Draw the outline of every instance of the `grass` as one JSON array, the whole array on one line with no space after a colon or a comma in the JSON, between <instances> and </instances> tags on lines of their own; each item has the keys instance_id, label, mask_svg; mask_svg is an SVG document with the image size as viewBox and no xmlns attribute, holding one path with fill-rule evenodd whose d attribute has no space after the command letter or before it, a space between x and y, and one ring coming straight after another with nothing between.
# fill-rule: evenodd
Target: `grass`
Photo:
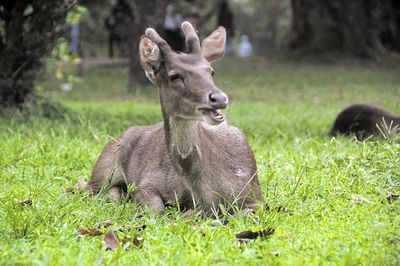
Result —
<instances>
[{"instance_id":1,"label":"grass","mask_svg":"<svg viewBox=\"0 0 400 266\"><path fill-rule=\"evenodd\" d=\"M231 106L226 112L230 123L239 127L245 132L256 156L263 194L271 210L260 210L255 217L230 217L227 223L219 219L204 219L183 216L175 209L168 210L166 215L154 216L131 202L109 203L104 198L64 192L64 188L75 183L81 178L89 179L92 166L110 136L116 136L129 126L155 123L161 120L156 90L127 94L125 90L125 69L93 69L86 72L82 83L69 93L60 92L56 81L47 79L42 82L43 94L51 96L69 109L60 118L48 119L33 112L29 114L11 111L3 115L0 122L1 151L0 220L0 265L125 265L129 264L150 265L350 265L400 265L400 201L390 202L385 198L388 191L400 195L400 139L368 141L364 143L348 138L330 138L327 134L336 114L346 105L357 102L376 102L400 114L400 71L353 64L347 65L315 65L258 61L240 62L228 57L217 69L217 83L231 98ZM79 237L76 233L80 227L93 228L105 220L112 220L111 230L123 226L147 225L144 231L134 229L118 233L120 238L126 235L143 237L144 241L142 247L122 246L115 250L105 250L102 237ZM245 230L257 231L273 227L276 233L266 239L259 238L247 244L238 245L235 234ZM358 201L352 200L357 194L364 200ZM102 232L110 230L100 226Z\"/></svg>"}]
</instances>

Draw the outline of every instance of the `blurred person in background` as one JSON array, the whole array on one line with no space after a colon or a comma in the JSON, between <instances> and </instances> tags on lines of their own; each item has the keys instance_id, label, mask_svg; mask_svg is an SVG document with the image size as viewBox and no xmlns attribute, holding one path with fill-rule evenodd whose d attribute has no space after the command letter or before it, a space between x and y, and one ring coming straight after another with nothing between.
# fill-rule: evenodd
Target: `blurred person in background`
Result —
<instances>
[{"instance_id":1,"label":"blurred person in background","mask_svg":"<svg viewBox=\"0 0 400 266\"><path fill-rule=\"evenodd\" d=\"M252 55L253 51L253 49L252 44L251 44L248 36L246 35L242 35L240 39L239 50L239 57L244 58L246 58Z\"/></svg>"}]
</instances>

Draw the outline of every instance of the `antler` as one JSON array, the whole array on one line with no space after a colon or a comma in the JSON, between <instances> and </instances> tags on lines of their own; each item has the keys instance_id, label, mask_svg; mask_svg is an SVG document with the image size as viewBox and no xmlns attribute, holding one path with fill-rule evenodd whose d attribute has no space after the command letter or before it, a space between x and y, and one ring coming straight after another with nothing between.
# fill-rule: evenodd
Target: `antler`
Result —
<instances>
[{"instance_id":1,"label":"antler","mask_svg":"<svg viewBox=\"0 0 400 266\"><path fill-rule=\"evenodd\" d=\"M151 28L147 28L145 32L145 35L152 41L157 44L163 56L168 56L172 54L173 52L171 48L167 42L162 38L160 36L156 31L155 29Z\"/></svg>"},{"instance_id":2,"label":"antler","mask_svg":"<svg viewBox=\"0 0 400 266\"><path fill-rule=\"evenodd\" d=\"M185 37L185 40L188 51L188 53L199 53L201 52L201 48L199 38L194 28L190 22L186 21L182 23L181 27Z\"/></svg>"},{"instance_id":3,"label":"antler","mask_svg":"<svg viewBox=\"0 0 400 266\"><path fill-rule=\"evenodd\" d=\"M182 23L181 27L185 37L185 40L188 51L188 53L192 53L197 54L201 52L201 47L199 38L192 24L187 21L186 21ZM168 56L173 53L172 49L171 48L167 42L162 38L160 36L156 31L156 30L152 28L148 28L147 30L146 28L145 34L149 39L158 45L163 56Z\"/></svg>"}]
</instances>

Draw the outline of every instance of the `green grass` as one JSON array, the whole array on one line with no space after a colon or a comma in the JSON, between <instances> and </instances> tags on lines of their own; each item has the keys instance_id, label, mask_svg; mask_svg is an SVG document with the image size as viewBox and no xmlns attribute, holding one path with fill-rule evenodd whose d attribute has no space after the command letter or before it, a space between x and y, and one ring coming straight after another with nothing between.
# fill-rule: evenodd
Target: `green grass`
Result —
<instances>
[{"instance_id":1,"label":"green grass","mask_svg":"<svg viewBox=\"0 0 400 266\"><path fill-rule=\"evenodd\" d=\"M400 193L400 139L371 141L364 143L344 138L331 139L327 134L336 115L346 105L357 102L376 102L400 114L400 72L395 69L386 69L357 65L314 65L257 61L241 62L228 58L217 69L217 83L231 97L231 105L226 112L230 123L239 127L245 132L256 156L262 190L270 210L260 210L255 217L230 217L226 225L222 220L184 217L175 209L168 210L166 215L154 216L131 202L109 203L103 198L63 192L65 188L83 178L88 179L95 160L110 137L117 135L129 126L155 123L161 120L156 88L150 88L150 92L125 93L126 69L93 69L86 72L82 83L69 93L59 91L57 82L50 79L43 81L44 94L49 95L69 108L62 119L48 119L38 115L10 111L1 118L0 125L0 179L0 264L5 265L133 265L360 265L400 265L400 201L390 203L386 199L386 192ZM118 234L144 237L141 248L123 246L116 250L105 251L102 237L78 237L75 232L82 227L94 228L104 220L113 220L112 230L123 226L148 225L144 231L133 230ZM235 234L245 230L262 230L270 227L275 228L275 234L266 239L260 239L238 246ZM358 202L351 199L355 194L369 200ZM20 204L25 200L32 200L32 205Z\"/></svg>"}]
</instances>

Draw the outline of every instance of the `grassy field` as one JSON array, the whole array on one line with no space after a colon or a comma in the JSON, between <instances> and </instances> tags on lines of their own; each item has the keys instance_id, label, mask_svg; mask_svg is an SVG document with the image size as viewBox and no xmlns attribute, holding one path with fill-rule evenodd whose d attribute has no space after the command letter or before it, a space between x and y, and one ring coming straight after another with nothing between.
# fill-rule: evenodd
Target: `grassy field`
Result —
<instances>
[{"instance_id":1,"label":"grassy field","mask_svg":"<svg viewBox=\"0 0 400 266\"><path fill-rule=\"evenodd\" d=\"M336 115L343 107L355 102L375 102L400 114L400 71L393 68L384 69L357 64L339 65L315 65L258 61L241 62L228 58L217 67L216 83L231 97L230 107L226 112L229 122L239 127L245 132L256 156L262 190L269 209L259 210L255 216L245 217L241 216L204 219L196 217L184 217L175 209L169 209L165 215L154 216L131 202L109 203L105 198L65 192L65 188L74 184L81 178L88 180L94 162L107 141L132 125L152 124L161 120L156 88L128 93L125 88L126 69L93 69L86 72L82 82L69 93L59 91L59 84L53 80L42 81L43 93L68 107L60 111L55 119L46 118L34 109L29 113L12 111L6 112L0 120L1 177L0 198L0 265L246 265L400 265L400 201L387 201L386 193L400 194L400 139L370 141L363 143L350 138L332 138L327 135ZM125 244L114 250L105 250L103 236L78 236L77 231L83 228L98 228L103 234L111 230L117 231L120 240L126 236L137 237L141 245ZM240 244L234 235L245 230L259 231L274 228L276 233L266 238L260 237L247 243ZM112 225L108 227L100 224L111 219ZM146 225L146 229L140 230L134 227ZM117 230L122 226L126 227L122 232Z\"/></svg>"}]
</instances>

